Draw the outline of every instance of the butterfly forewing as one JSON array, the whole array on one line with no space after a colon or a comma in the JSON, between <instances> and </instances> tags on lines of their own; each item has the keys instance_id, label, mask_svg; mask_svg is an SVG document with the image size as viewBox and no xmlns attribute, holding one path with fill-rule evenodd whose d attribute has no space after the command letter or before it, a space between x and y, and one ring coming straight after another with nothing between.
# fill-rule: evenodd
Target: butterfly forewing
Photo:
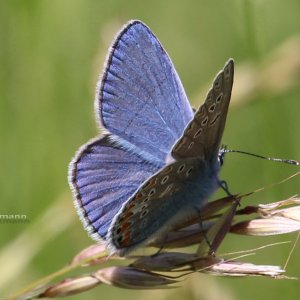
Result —
<instances>
[{"instance_id":1,"label":"butterfly forewing","mask_svg":"<svg viewBox=\"0 0 300 300\"><path fill-rule=\"evenodd\" d=\"M216 160L225 124L229 104L230 100L233 81L233 75L234 69L233 60L229 60L222 71L216 77L211 88L208 93L205 101L196 112L193 119L189 123L184 131L182 136L176 143L172 149L171 153L172 157L178 160L188 157L202 157L208 160Z\"/></svg>"},{"instance_id":2,"label":"butterfly forewing","mask_svg":"<svg viewBox=\"0 0 300 300\"><path fill-rule=\"evenodd\" d=\"M140 21L132 21L121 30L111 48L103 76L100 83L96 101L101 125L114 134L146 152L153 157L164 161L172 146L181 135L186 125L193 118L193 113L179 78L168 55L150 29Z\"/></svg>"}]
</instances>

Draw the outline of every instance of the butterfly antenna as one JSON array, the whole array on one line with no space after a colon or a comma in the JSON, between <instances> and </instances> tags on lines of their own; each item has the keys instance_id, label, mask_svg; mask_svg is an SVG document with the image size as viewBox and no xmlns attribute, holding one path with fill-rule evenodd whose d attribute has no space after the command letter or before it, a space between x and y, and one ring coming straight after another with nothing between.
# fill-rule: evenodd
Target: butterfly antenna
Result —
<instances>
[{"instance_id":1,"label":"butterfly antenna","mask_svg":"<svg viewBox=\"0 0 300 300\"><path fill-rule=\"evenodd\" d=\"M264 159L271 161L281 162L284 163L291 164L295 165L300 166L300 162L296 160L286 159L277 158L267 157L251 153L243 151L237 150L226 149L226 146L223 150L222 148L223 153L228 153L230 152L243 154L259 158Z\"/></svg>"}]
</instances>

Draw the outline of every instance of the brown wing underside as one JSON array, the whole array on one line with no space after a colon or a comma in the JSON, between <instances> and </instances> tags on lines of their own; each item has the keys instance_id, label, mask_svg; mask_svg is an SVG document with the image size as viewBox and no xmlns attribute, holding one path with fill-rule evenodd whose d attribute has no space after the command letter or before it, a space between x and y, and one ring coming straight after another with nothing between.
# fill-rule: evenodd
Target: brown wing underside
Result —
<instances>
[{"instance_id":1,"label":"brown wing underside","mask_svg":"<svg viewBox=\"0 0 300 300\"><path fill-rule=\"evenodd\" d=\"M173 147L171 153L172 157L178 160L189 157L202 157L205 159L216 159L219 149L224 129L232 89L234 72L234 63L232 59L230 59L216 77L211 88L208 93L204 102L196 112L193 119L190 122L184 131L182 136Z\"/></svg>"}]
</instances>

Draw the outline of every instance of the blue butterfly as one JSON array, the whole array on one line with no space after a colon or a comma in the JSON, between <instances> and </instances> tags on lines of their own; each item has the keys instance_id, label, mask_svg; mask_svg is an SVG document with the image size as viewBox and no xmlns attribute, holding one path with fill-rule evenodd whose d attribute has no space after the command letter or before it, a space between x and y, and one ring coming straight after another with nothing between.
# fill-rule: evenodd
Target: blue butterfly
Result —
<instances>
[{"instance_id":1,"label":"blue butterfly","mask_svg":"<svg viewBox=\"0 0 300 300\"><path fill-rule=\"evenodd\" d=\"M123 255L159 236L164 235L175 225L195 214L206 204L208 198L220 185L218 174L222 161L222 152L220 146L232 90L234 66L233 60L229 60L222 71L216 77L203 105L194 114L176 71L168 55L150 29L140 21L135 20L128 23L117 35L111 47L102 76L98 84L95 103L97 118L102 134L81 147L70 164L69 171L69 182L74 194L76 208L80 218L92 238L96 240L104 240L109 250L113 253Z\"/></svg>"}]
</instances>

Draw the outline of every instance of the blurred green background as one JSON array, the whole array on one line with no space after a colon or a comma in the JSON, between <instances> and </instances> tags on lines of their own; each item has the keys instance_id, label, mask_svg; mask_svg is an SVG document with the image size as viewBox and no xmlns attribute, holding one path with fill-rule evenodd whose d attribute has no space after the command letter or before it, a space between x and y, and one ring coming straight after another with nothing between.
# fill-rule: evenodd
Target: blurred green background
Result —
<instances>
[{"instance_id":1,"label":"blurred green background","mask_svg":"<svg viewBox=\"0 0 300 300\"><path fill-rule=\"evenodd\" d=\"M0 0L0 167L1 214L26 214L31 222L19 224L0 224L0 297L5 297L33 281L66 265L78 251L92 243L80 224L72 204L72 196L67 183L67 166L75 151L83 143L98 133L95 123L93 105L95 86L109 46L114 36L124 23L131 19L139 19L145 22L158 37L173 60L188 95L194 107L200 105L211 81L230 56L235 59L236 71L233 98L229 113L223 141L230 148L278 157L300 159L299 123L300 99L300 0L268 0L158 1L34 0ZM144 291L127 291L104 285L71 299L116 299L181 299L298 299L300 294L300 286L298 281L279 281L262 278L232 279L196 274L182 282L182 288L174 290ZM227 181L232 192L247 192L282 179L296 172L300 168L273 163L235 154L227 154L221 177ZM296 235L292 234L281 237L256 238L228 235L220 252L244 250L279 241L294 240ZM247 203L262 203L280 200L299 193L300 177L296 177L288 182L274 187L247 199ZM292 245L280 245L260 251L254 256L244 259L255 263L283 265ZM300 262L298 244L288 267L288 275L300 277Z\"/></svg>"}]
</instances>

